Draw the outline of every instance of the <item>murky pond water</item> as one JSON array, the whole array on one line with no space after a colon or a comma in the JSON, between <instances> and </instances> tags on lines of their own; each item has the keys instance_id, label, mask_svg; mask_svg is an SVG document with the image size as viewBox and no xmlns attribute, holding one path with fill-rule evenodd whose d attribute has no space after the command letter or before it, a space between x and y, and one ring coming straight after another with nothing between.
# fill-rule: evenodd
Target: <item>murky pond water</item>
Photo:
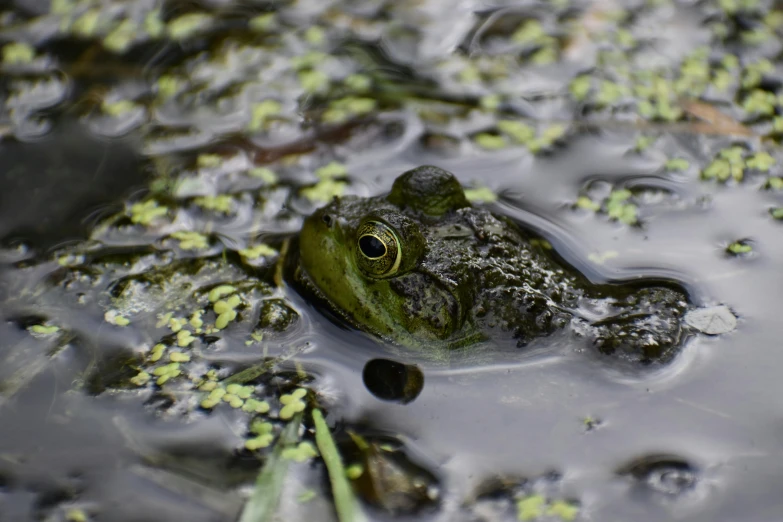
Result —
<instances>
[{"instance_id":1,"label":"murky pond water","mask_svg":"<svg viewBox=\"0 0 783 522\"><path fill-rule=\"evenodd\" d=\"M769 521L783 519L783 435L781 327L783 183L783 78L780 59L783 12L777 2L757 0L708 2L647 1L455 2L442 1L128 2L18 0L0 10L0 512L0 520L100 521L246 521L253 492L274 498L274 514L254 520L359 520L334 510L340 487L330 482L310 410L323 410L368 520L636 520ZM565 329L520 347L483 343L439 357L393 345L351 328L290 282L297 234L305 217L338 195L382 195L403 171L427 164L452 171L474 204L513 219L545 249L593 283L622 285L665 280L680 284L703 317L671 362L634 365L616 360ZM255 479L279 453L288 465L278 487Z\"/></svg>"}]
</instances>

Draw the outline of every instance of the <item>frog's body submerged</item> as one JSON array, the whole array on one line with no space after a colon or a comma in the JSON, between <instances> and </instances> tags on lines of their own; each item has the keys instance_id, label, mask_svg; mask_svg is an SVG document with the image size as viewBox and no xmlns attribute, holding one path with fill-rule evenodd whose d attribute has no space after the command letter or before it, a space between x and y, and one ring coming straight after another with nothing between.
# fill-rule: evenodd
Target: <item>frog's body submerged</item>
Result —
<instances>
[{"instance_id":1,"label":"frog's body submerged","mask_svg":"<svg viewBox=\"0 0 783 522\"><path fill-rule=\"evenodd\" d=\"M607 287L594 286L557 264L540 248L532 245L515 224L484 209L471 206L454 175L436 167L419 167L398 177L389 195L369 198L349 197L338 198L306 219L299 240L299 281L326 301L332 310L358 328L408 347L459 347L485 338L512 337L521 345L573 323L575 330L591 338L604 353L617 353L634 360L646 361L666 359L674 353L681 337L681 318L687 307L685 294L662 286L607 292ZM593 322L582 319L577 309L592 308Z\"/></svg>"}]
</instances>

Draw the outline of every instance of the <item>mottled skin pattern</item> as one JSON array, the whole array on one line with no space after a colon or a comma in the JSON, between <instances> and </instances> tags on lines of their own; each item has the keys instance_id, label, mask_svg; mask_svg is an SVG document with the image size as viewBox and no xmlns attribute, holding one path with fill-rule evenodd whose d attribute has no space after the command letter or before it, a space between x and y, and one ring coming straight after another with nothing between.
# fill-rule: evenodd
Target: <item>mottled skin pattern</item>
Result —
<instances>
[{"instance_id":1,"label":"mottled skin pattern","mask_svg":"<svg viewBox=\"0 0 783 522\"><path fill-rule=\"evenodd\" d=\"M681 319L688 305L684 293L665 287L615 287L591 285L583 278L555 262L542 248L532 245L521 230L511 221L470 205L455 177L436 167L419 167L400 176L387 196L369 198L339 197L307 219L300 234L297 282L324 300L333 311L358 328L407 347L423 349L453 348L489 338L514 338L520 346L571 324L574 333L587 338L603 353L643 362L668 359L675 353L681 338ZM403 259L397 272L389 276L372 277L358 266L357 228L369 219L386 223L399 234Z\"/></svg>"}]
</instances>

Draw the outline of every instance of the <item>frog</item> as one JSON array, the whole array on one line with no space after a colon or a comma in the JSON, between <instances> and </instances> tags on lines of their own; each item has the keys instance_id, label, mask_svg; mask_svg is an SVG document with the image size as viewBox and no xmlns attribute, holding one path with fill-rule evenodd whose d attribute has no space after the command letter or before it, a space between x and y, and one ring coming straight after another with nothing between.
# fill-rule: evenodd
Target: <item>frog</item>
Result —
<instances>
[{"instance_id":1,"label":"frog","mask_svg":"<svg viewBox=\"0 0 783 522\"><path fill-rule=\"evenodd\" d=\"M451 172L428 164L399 174L388 193L372 197L338 196L304 220L297 242L294 278L298 289L316 299L341 321L376 338L406 348L433 352L469 347L487 340L506 340L520 348L565 328L602 354L645 364L669 360L678 352L686 333L682 320L690 304L684 288L668 281L628 284L594 283L542 245L546 243L506 216L491 212L486 205L471 204L458 180Z\"/></svg>"}]
</instances>

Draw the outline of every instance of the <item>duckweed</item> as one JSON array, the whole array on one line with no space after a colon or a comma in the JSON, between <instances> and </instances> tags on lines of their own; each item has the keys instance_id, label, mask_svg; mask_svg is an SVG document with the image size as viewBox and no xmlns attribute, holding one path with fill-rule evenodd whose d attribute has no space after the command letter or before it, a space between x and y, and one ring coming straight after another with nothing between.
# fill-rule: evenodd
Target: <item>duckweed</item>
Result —
<instances>
[{"instance_id":1,"label":"duckweed","mask_svg":"<svg viewBox=\"0 0 783 522\"><path fill-rule=\"evenodd\" d=\"M467 199L471 202L478 203L488 203L495 202L498 198L496 194L488 187L479 187L477 188L465 189L465 195Z\"/></svg>"},{"instance_id":2,"label":"duckweed","mask_svg":"<svg viewBox=\"0 0 783 522\"><path fill-rule=\"evenodd\" d=\"M754 89L745 99L742 104L743 109L750 113L759 115L768 116L773 115L775 112L776 97L773 93L759 89Z\"/></svg>"},{"instance_id":3,"label":"duckweed","mask_svg":"<svg viewBox=\"0 0 783 522\"><path fill-rule=\"evenodd\" d=\"M245 448L251 451L255 451L269 446L275 438L274 433L274 427L271 423L257 419L252 422L249 432L256 436L250 438L245 441Z\"/></svg>"},{"instance_id":4,"label":"duckweed","mask_svg":"<svg viewBox=\"0 0 783 522\"><path fill-rule=\"evenodd\" d=\"M81 508L75 507L67 510L66 515L66 522L88 522L89 518L88 514Z\"/></svg>"},{"instance_id":5,"label":"duckweed","mask_svg":"<svg viewBox=\"0 0 783 522\"><path fill-rule=\"evenodd\" d=\"M245 442L245 448L250 451L256 451L270 446L274 439L274 435L270 434L259 435L253 438L247 439Z\"/></svg>"},{"instance_id":6,"label":"duckweed","mask_svg":"<svg viewBox=\"0 0 783 522\"><path fill-rule=\"evenodd\" d=\"M57 257L57 262L60 266L67 267L76 266L83 263L85 260L84 256L69 254Z\"/></svg>"},{"instance_id":7,"label":"duckweed","mask_svg":"<svg viewBox=\"0 0 783 522\"><path fill-rule=\"evenodd\" d=\"M247 399L252 395L253 391L253 386L244 386L239 384L233 383L226 386L227 393L236 395L243 399Z\"/></svg>"},{"instance_id":8,"label":"duckweed","mask_svg":"<svg viewBox=\"0 0 783 522\"><path fill-rule=\"evenodd\" d=\"M214 303L213 308L216 314L221 314L234 309L241 304L241 299L239 295L235 294L224 300L220 300Z\"/></svg>"},{"instance_id":9,"label":"duckweed","mask_svg":"<svg viewBox=\"0 0 783 522\"><path fill-rule=\"evenodd\" d=\"M250 176L258 178L270 185L274 184L278 182L278 178L274 171L268 168L264 167L256 167L249 170L248 173Z\"/></svg>"},{"instance_id":10,"label":"duckweed","mask_svg":"<svg viewBox=\"0 0 783 522\"><path fill-rule=\"evenodd\" d=\"M524 144L530 142L535 136L535 132L533 128L519 121L507 120L500 120L497 125L499 130L519 143Z\"/></svg>"},{"instance_id":11,"label":"duckweed","mask_svg":"<svg viewBox=\"0 0 783 522\"><path fill-rule=\"evenodd\" d=\"M346 467L346 475L349 479L354 480L358 479L363 475L364 471L364 467L359 463L355 463Z\"/></svg>"},{"instance_id":12,"label":"duckweed","mask_svg":"<svg viewBox=\"0 0 783 522\"><path fill-rule=\"evenodd\" d=\"M197 310L193 312L193 313L189 321L189 324L198 331L201 329L204 323L202 317L204 310Z\"/></svg>"},{"instance_id":13,"label":"duckweed","mask_svg":"<svg viewBox=\"0 0 783 522\"><path fill-rule=\"evenodd\" d=\"M237 318L237 313L235 308L239 306L242 301L239 295L235 294L224 300L219 300L213 304L213 309L215 313L218 316L215 323L215 328L219 330L225 329L230 322Z\"/></svg>"},{"instance_id":14,"label":"duckweed","mask_svg":"<svg viewBox=\"0 0 783 522\"><path fill-rule=\"evenodd\" d=\"M602 208L600 204L592 200L586 196L580 196L576 202L576 207L596 212Z\"/></svg>"},{"instance_id":15,"label":"duckweed","mask_svg":"<svg viewBox=\"0 0 783 522\"><path fill-rule=\"evenodd\" d=\"M724 159L716 159L702 171L702 179L715 179L719 181L724 182L731 178L737 181L741 181L744 176L744 172L743 165L731 162Z\"/></svg>"},{"instance_id":16,"label":"duckweed","mask_svg":"<svg viewBox=\"0 0 783 522\"><path fill-rule=\"evenodd\" d=\"M189 362L191 359L190 355L181 352L175 351L169 353L169 361L180 363Z\"/></svg>"},{"instance_id":17,"label":"duckweed","mask_svg":"<svg viewBox=\"0 0 783 522\"><path fill-rule=\"evenodd\" d=\"M252 413L261 414L267 413L270 409L270 404L266 401L262 401L252 398L248 398L242 407L242 410L248 413Z\"/></svg>"},{"instance_id":18,"label":"duckweed","mask_svg":"<svg viewBox=\"0 0 783 522\"><path fill-rule=\"evenodd\" d=\"M323 43L325 39L325 35L324 30L317 26L310 26L304 33L304 40L313 45L319 45Z\"/></svg>"},{"instance_id":19,"label":"duckweed","mask_svg":"<svg viewBox=\"0 0 783 522\"><path fill-rule=\"evenodd\" d=\"M330 163L315 170L315 173L317 177L323 180L330 180L347 176L348 172L347 168L342 163L336 162L330 162Z\"/></svg>"},{"instance_id":20,"label":"duckweed","mask_svg":"<svg viewBox=\"0 0 783 522\"><path fill-rule=\"evenodd\" d=\"M539 21L534 19L523 22L515 32L511 36L511 40L518 43L525 43L538 42L547 37L547 35L543 27Z\"/></svg>"},{"instance_id":21,"label":"duckweed","mask_svg":"<svg viewBox=\"0 0 783 522\"><path fill-rule=\"evenodd\" d=\"M276 18L274 13L266 13L268 14L258 15L250 19L248 23L249 27L253 30L258 32L267 31L273 28L276 22Z\"/></svg>"},{"instance_id":22,"label":"duckweed","mask_svg":"<svg viewBox=\"0 0 783 522\"><path fill-rule=\"evenodd\" d=\"M244 401L239 397L231 393L227 393L222 397L222 401L228 403L231 407L236 409L240 408L244 405Z\"/></svg>"},{"instance_id":23,"label":"duckweed","mask_svg":"<svg viewBox=\"0 0 783 522\"><path fill-rule=\"evenodd\" d=\"M532 521L544 517L544 516L557 518L565 522L569 522L575 520L579 512L579 506L564 500L556 500L548 501L544 496L537 494L532 494L517 499L516 505L517 511L517 520L522 521Z\"/></svg>"},{"instance_id":24,"label":"duckweed","mask_svg":"<svg viewBox=\"0 0 783 522\"><path fill-rule=\"evenodd\" d=\"M225 214L230 214L233 208L234 200L230 195L220 195L216 196L208 196L198 197L194 199L194 203L203 209L218 212Z\"/></svg>"},{"instance_id":25,"label":"duckweed","mask_svg":"<svg viewBox=\"0 0 783 522\"><path fill-rule=\"evenodd\" d=\"M271 257L277 255L277 251L271 247L262 243L245 249L239 250L239 254L243 257L249 259L257 259L263 257Z\"/></svg>"},{"instance_id":26,"label":"duckweed","mask_svg":"<svg viewBox=\"0 0 783 522\"><path fill-rule=\"evenodd\" d=\"M575 520L579 512L579 507L564 500L556 500L552 502L547 510L548 515L557 517L564 521L569 522Z\"/></svg>"},{"instance_id":27,"label":"duckweed","mask_svg":"<svg viewBox=\"0 0 783 522\"><path fill-rule=\"evenodd\" d=\"M763 172L767 172L776 164L776 160L769 154L765 152L759 152L748 158L746 162L747 167Z\"/></svg>"},{"instance_id":28,"label":"duckweed","mask_svg":"<svg viewBox=\"0 0 783 522\"><path fill-rule=\"evenodd\" d=\"M227 394L226 388L216 387L211 390L206 398L201 401L200 406L205 409L211 409L218 405L224 398ZM227 402L234 398L231 397Z\"/></svg>"},{"instance_id":29,"label":"duckweed","mask_svg":"<svg viewBox=\"0 0 783 522\"><path fill-rule=\"evenodd\" d=\"M497 110L500 106L502 101L502 96L495 94L491 94L483 96L479 99L479 106L483 109L487 111L493 111Z\"/></svg>"},{"instance_id":30,"label":"duckweed","mask_svg":"<svg viewBox=\"0 0 783 522\"><path fill-rule=\"evenodd\" d=\"M314 445L308 441L304 441L299 443L296 447L291 447L283 449L282 454L283 459L292 460L296 462L304 462L318 456L318 453Z\"/></svg>"},{"instance_id":31,"label":"duckweed","mask_svg":"<svg viewBox=\"0 0 783 522\"><path fill-rule=\"evenodd\" d=\"M624 223L628 225L633 225L637 223L637 214L638 210L636 205L628 202L633 193L626 189L614 190L609 194L606 203L606 207L609 217L616 220Z\"/></svg>"},{"instance_id":32,"label":"duckweed","mask_svg":"<svg viewBox=\"0 0 783 522\"><path fill-rule=\"evenodd\" d=\"M178 331L176 335L177 341L177 345L180 347L186 347L193 343L196 339L189 330L182 329Z\"/></svg>"},{"instance_id":33,"label":"duckweed","mask_svg":"<svg viewBox=\"0 0 783 522\"><path fill-rule=\"evenodd\" d=\"M355 92L363 92L369 90L371 86L372 82L369 76L362 74L351 74L345 78L343 82L346 87L351 90Z\"/></svg>"},{"instance_id":34,"label":"duckweed","mask_svg":"<svg viewBox=\"0 0 783 522\"><path fill-rule=\"evenodd\" d=\"M215 322L215 328L219 330L225 329L231 321L232 322L237 316L237 312L232 309L219 314Z\"/></svg>"},{"instance_id":35,"label":"duckweed","mask_svg":"<svg viewBox=\"0 0 783 522\"><path fill-rule=\"evenodd\" d=\"M153 362L157 362L161 359L166 348L166 345L162 344L163 343L158 343L150 350L149 361Z\"/></svg>"},{"instance_id":36,"label":"duckweed","mask_svg":"<svg viewBox=\"0 0 783 522\"><path fill-rule=\"evenodd\" d=\"M126 19L113 29L103 40L103 47L110 51L119 54L124 53L133 43L139 28L134 21L130 19Z\"/></svg>"},{"instance_id":37,"label":"duckweed","mask_svg":"<svg viewBox=\"0 0 783 522\"><path fill-rule=\"evenodd\" d=\"M213 17L206 13L188 13L172 20L168 23L167 30L169 37L175 40L183 40L188 38L199 32L204 30L212 24Z\"/></svg>"},{"instance_id":38,"label":"duckweed","mask_svg":"<svg viewBox=\"0 0 783 522\"><path fill-rule=\"evenodd\" d=\"M595 102L602 106L611 106L629 94L627 88L614 82L604 80L601 83L595 97Z\"/></svg>"},{"instance_id":39,"label":"duckweed","mask_svg":"<svg viewBox=\"0 0 783 522\"><path fill-rule=\"evenodd\" d=\"M505 148L508 144L505 137L503 136L486 133L480 133L474 137L475 143L481 147L488 150L495 150Z\"/></svg>"},{"instance_id":40,"label":"duckweed","mask_svg":"<svg viewBox=\"0 0 783 522\"><path fill-rule=\"evenodd\" d=\"M303 90L309 93L315 93L324 90L328 85L329 79L327 75L321 71L314 70L299 71L299 81Z\"/></svg>"},{"instance_id":41,"label":"duckweed","mask_svg":"<svg viewBox=\"0 0 783 522\"><path fill-rule=\"evenodd\" d=\"M559 140L564 137L567 129L562 125L552 125L545 128L538 136L538 137L527 142L527 148L534 154L551 147Z\"/></svg>"},{"instance_id":42,"label":"duckweed","mask_svg":"<svg viewBox=\"0 0 783 522\"><path fill-rule=\"evenodd\" d=\"M198 389L205 392L210 392L218 388L218 383L214 381L208 381L201 384Z\"/></svg>"},{"instance_id":43,"label":"duckweed","mask_svg":"<svg viewBox=\"0 0 783 522\"><path fill-rule=\"evenodd\" d=\"M303 388L298 388L290 394L285 394L280 397L280 402L283 406L280 411L279 417L284 420L289 420L297 413L304 411L306 405L303 399L307 395L307 390Z\"/></svg>"},{"instance_id":44,"label":"duckweed","mask_svg":"<svg viewBox=\"0 0 783 522\"><path fill-rule=\"evenodd\" d=\"M148 13L144 18L143 27L145 32L152 38L158 38L165 32L166 27L161 17L161 9L154 9Z\"/></svg>"},{"instance_id":45,"label":"duckweed","mask_svg":"<svg viewBox=\"0 0 783 522\"><path fill-rule=\"evenodd\" d=\"M573 79L569 85L569 91L573 99L580 102L586 100L592 88L592 84L590 76L586 75L581 75Z\"/></svg>"},{"instance_id":46,"label":"duckweed","mask_svg":"<svg viewBox=\"0 0 783 522\"><path fill-rule=\"evenodd\" d=\"M268 122L275 116L279 115L282 109L282 105L276 100L269 99L253 105L251 111L251 119L247 129L253 132L258 131L265 127Z\"/></svg>"},{"instance_id":47,"label":"duckweed","mask_svg":"<svg viewBox=\"0 0 783 522\"><path fill-rule=\"evenodd\" d=\"M634 146L634 150L638 152L642 152L654 144L657 138L654 136L648 136L642 135L637 138Z\"/></svg>"},{"instance_id":48,"label":"duckweed","mask_svg":"<svg viewBox=\"0 0 783 522\"><path fill-rule=\"evenodd\" d=\"M147 372L142 370L135 376L130 379L131 383L141 387L147 384L151 380L152 376Z\"/></svg>"},{"instance_id":49,"label":"duckweed","mask_svg":"<svg viewBox=\"0 0 783 522\"><path fill-rule=\"evenodd\" d=\"M188 319L183 318L168 317L168 327L173 333L177 333L188 324Z\"/></svg>"},{"instance_id":50,"label":"duckweed","mask_svg":"<svg viewBox=\"0 0 783 522\"><path fill-rule=\"evenodd\" d=\"M184 250L193 250L206 249L209 245L207 236L194 231L178 231L171 234L171 237L180 241L179 247Z\"/></svg>"},{"instance_id":51,"label":"duckweed","mask_svg":"<svg viewBox=\"0 0 783 522\"><path fill-rule=\"evenodd\" d=\"M104 113L113 117L120 117L135 110L139 107L131 100L106 101L105 99L101 106Z\"/></svg>"},{"instance_id":52,"label":"duckweed","mask_svg":"<svg viewBox=\"0 0 783 522\"><path fill-rule=\"evenodd\" d=\"M109 323L118 326L124 327L130 325L130 320L125 317L121 315L116 311L111 310L104 313L104 320Z\"/></svg>"},{"instance_id":53,"label":"duckweed","mask_svg":"<svg viewBox=\"0 0 783 522\"><path fill-rule=\"evenodd\" d=\"M337 196L338 197L344 194L347 183L342 181L337 181L330 179L324 179L313 186L302 189L300 192L302 196L311 201L317 203L327 203Z\"/></svg>"},{"instance_id":54,"label":"duckweed","mask_svg":"<svg viewBox=\"0 0 783 522\"><path fill-rule=\"evenodd\" d=\"M237 291L237 288L231 285L221 285L214 288L209 292L208 297L209 302L214 303L226 296L230 295Z\"/></svg>"},{"instance_id":55,"label":"duckweed","mask_svg":"<svg viewBox=\"0 0 783 522\"><path fill-rule=\"evenodd\" d=\"M219 167L223 161L223 159L220 155L214 154L199 154L197 158L197 166L200 168L212 168Z\"/></svg>"},{"instance_id":56,"label":"duckweed","mask_svg":"<svg viewBox=\"0 0 783 522\"><path fill-rule=\"evenodd\" d=\"M257 435L272 434L274 427L270 422L264 421L260 419L255 419L251 424L249 430L252 433Z\"/></svg>"},{"instance_id":57,"label":"duckweed","mask_svg":"<svg viewBox=\"0 0 783 522\"><path fill-rule=\"evenodd\" d=\"M10 65L26 64L32 62L35 57L36 53L34 48L28 44L21 42L5 44L2 49L3 63Z\"/></svg>"},{"instance_id":58,"label":"duckweed","mask_svg":"<svg viewBox=\"0 0 783 522\"><path fill-rule=\"evenodd\" d=\"M33 325L28 329L33 333L43 335L51 335L56 333L60 331L60 327L53 325Z\"/></svg>"},{"instance_id":59,"label":"duckweed","mask_svg":"<svg viewBox=\"0 0 783 522\"><path fill-rule=\"evenodd\" d=\"M75 34L82 37L88 37L92 36L97 32L100 20L101 13L99 9L89 9L81 16L75 20L71 26L71 31Z\"/></svg>"},{"instance_id":60,"label":"duckweed","mask_svg":"<svg viewBox=\"0 0 783 522\"><path fill-rule=\"evenodd\" d=\"M345 121L351 117L364 115L376 110L377 102L375 99L363 97L354 97L352 96L330 102L329 108L324 113L322 118L325 123L339 123Z\"/></svg>"},{"instance_id":61,"label":"duckweed","mask_svg":"<svg viewBox=\"0 0 783 522\"><path fill-rule=\"evenodd\" d=\"M165 99L173 96L182 89L185 82L184 80L174 75L168 74L164 74L158 78L156 85L156 89L159 96Z\"/></svg>"},{"instance_id":62,"label":"duckweed","mask_svg":"<svg viewBox=\"0 0 783 522\"><path fill-rule=\"evenodd\" d=\"M779 190L783 189L783 178L775 176L768 178L765 184L765 188L773 190Z\"/></svg>"},{"instance_id":63,"label":"duckweed","mask_svg":"<svg viewBox=\"0 0 783 522\"><path fill-rule=\"evenodd\" d=\"M155 368L151 374L159 378L155 381L157 385L161 385L165 384L168 380L177 377L182 373L180 368L180 364L176 362L171 363Z\"/></svg>"},{"instance_id":64,"label":"duckweed","mask_svg":"<svg viewBox=\"0 0 783 522\"><path fill-rule=\"evenodd\" d=\"M683 158L672 158L665 163L666 170L673 171L683 171L687 170L690 166L690 162Z\"/></svg>"},{"instance_id":65,"label":"duckweed","mask_svg":"<svg viewBox=\"0 0 783 522\"><path fill-rule=\"evenodd\" d=\"M534 520L542 516L546 505L546 499L540 495L530 495L517 500L516 505L517 515L517 519L522 522Z\"/></svg>"},{"instance_id":66,"label":"duckweed","mask_svg":"<svg viewBox=\"0 0 783 522\"><path fill-rule=\"evenodd\" d=\"M168 208L164 206L160 206L156 200L149 200L147 201L133 204L130 209L132 223L147 226L151 224L156 220L164 216L168 213Z\"/></svg>"},{"instance_id":67,"label":"duckweed","mask_svg":"<svg viewBox=\"0 0 783 522\"><path fill-rule=\"evenodd\" d=\"M753 249L751 245L743 241L737 241L730 244L727 248L727 252L734 255L739 255L751 253Z\"/></svg>"}]
</instances>

